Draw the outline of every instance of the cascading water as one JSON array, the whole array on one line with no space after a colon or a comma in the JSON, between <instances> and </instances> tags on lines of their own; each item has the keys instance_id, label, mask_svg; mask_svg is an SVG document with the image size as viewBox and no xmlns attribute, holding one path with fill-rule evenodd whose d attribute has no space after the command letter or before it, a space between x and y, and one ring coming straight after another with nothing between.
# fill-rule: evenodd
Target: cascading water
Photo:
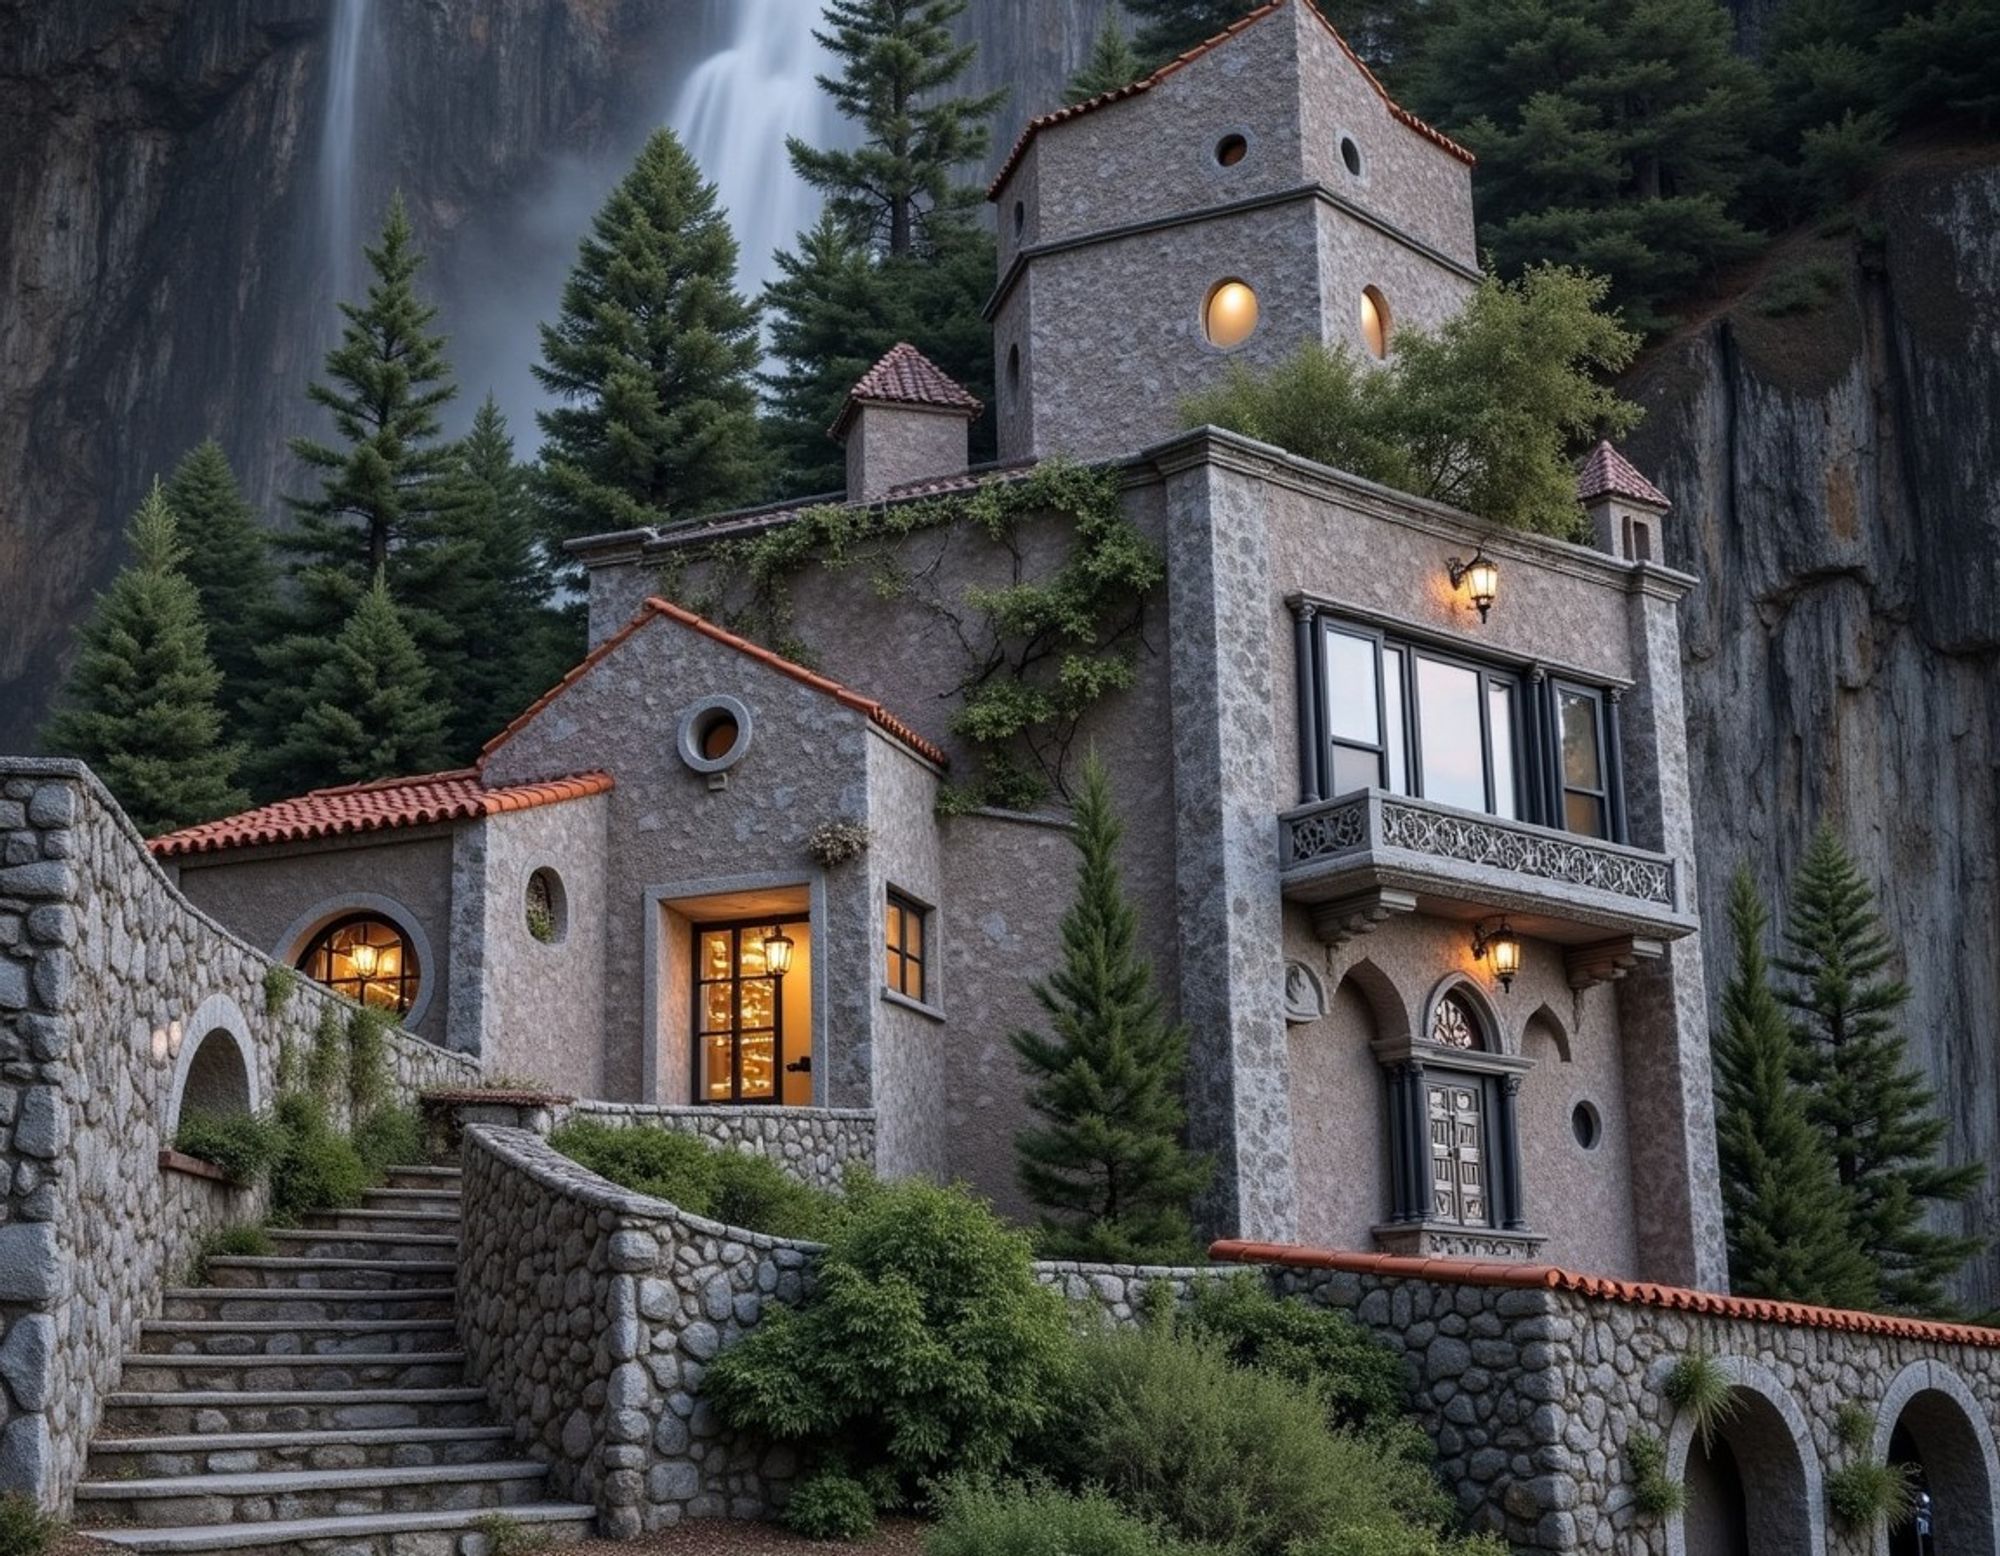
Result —
<instances>
[{"instance_id":1,"label":"cascading water","mask_svg":"<svg viewBox=\"0 0 2000 1556\"><path fill-rule=\"evenodd\" d=\"M349 299L360 255L361 236L357 210L359 99L369 0L332 0L328 80L319 151L323 238L335 297Z\"/></svg>"}]
</instances>

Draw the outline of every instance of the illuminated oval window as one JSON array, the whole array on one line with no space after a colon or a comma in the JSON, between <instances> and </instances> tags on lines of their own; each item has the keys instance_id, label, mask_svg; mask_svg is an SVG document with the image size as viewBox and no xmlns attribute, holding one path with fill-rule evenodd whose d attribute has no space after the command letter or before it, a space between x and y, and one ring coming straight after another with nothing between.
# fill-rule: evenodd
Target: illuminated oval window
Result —
<instances>
[{"instance_id":1,"label":"illuminated oval window","mask_svg":"<svg viewBox=\"0 0 2000 1556\"><path fill-rule=\"evenodd\" d=\"M1221 138L1217 144L1215 151L1215 158L1218 164L1225 167L1235 166L1243 160L1247 153L1247 139L1241 134L1232 133Z\"/></svg>"},{"instance_id":2,"label":"illuminated oval window","mask_svg":"<svg viewBox=\"0 0 2000 1556\"><path fill-rule=\"evenodd\" d=\"M1256 329L1259 319L1258 299L1252 288L1240 280L1231 279L1220 283L1210 292L1204 308L1204 326L1207 339L1219 349L1230 349L1244 343Z\"/></svg>"},{"instance_id":3,"label":"illuminated oval window","mask_svg":"<svg viewBox=\"0 0 2000 1556\"><path fill-rule=\"evenodd\" d=\"M1360 302L1360 325L1363 342L1369 353L1380 360L1387 356L1392 325L1389 304L1380 289L1372 285L1364 289Z\"/></svg>"},{"instance_id":4,"label":"illuminated oval window","mask_svg":"<svg viewBox=\"0 0 2000 1556\"><path fill-rule=\"evenodd\" d=\"M351 1000L403 1015L413 1006L420 988L421 970L414 946L393 922L375 915L363 914L340 919L323 929L310 942L296 964L300 972Z\"/></svg>"}]
</instances>

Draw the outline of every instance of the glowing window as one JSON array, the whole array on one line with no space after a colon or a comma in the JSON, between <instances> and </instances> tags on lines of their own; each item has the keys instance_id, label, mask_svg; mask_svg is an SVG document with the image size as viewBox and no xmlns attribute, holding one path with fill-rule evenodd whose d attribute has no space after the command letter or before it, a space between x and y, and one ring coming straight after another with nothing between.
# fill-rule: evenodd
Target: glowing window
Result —
<instances>
[{"instance_id":1,"label":"glowing window","mask_svg":"<svg viewBox=\"0 0 2000 1556\"><path fill-rule=\"evenodd\" d=\"M1364 345L1370 354L1379 359L1385 358L1388 352L1391 327L1391 317L1387 300L1378 288L1369 285L1362 293L1360 303L1360 325Z\"/></svg>"},{"instance_id":2,"label":"glowing window","mask_svg":"<svg viewBox=\"0 0 2000 1556\"><path fill-rule=\"evenodd\" d=\"M402 1015L410 1009L420 989L421 970L414 947L396 924L374 915L357 915L339 920L316 935L297 962L298 969L344 997Z\"/></svg>"},{"instance_id":3,"label":"glowing window","mask_svg":"<svg viewBox=\"0 0 2000 1556\"><path fill-rule=\"evenodd\" d=\"M1218 143L1215 150L1215 156L1217 163L1225 167L1234 166L1242 161L1247 153L1247 140L1242 134L1231 134L1223 137Z\"/></svg>"},{"instance_id":4,"label":"glowing window","mask_svg":"<svg viewBox=\"0 0 2000 1556\"><path fill-rule=\"evenodd\" d=\"M890 989L913 1000L922 1001L926 998L926 926L929 912L913 900L891 890L888 895L885 915L886 945L885 982Z\"/></svg>"},{"instance_id":5,"label":"glowing window","mask_svg":"<svg viewBox=\"0 0 2000 1556\"><path fill-rule=\"evenodd\" d=\"M1219 283L1209 294L1204 310L1204 327L1208 340L1216 347L1227 350L1242 344L1256 329L1259 319L1259 304L1255 293L1245 282L1232 279Z\"/></svg>"}]
</instances>

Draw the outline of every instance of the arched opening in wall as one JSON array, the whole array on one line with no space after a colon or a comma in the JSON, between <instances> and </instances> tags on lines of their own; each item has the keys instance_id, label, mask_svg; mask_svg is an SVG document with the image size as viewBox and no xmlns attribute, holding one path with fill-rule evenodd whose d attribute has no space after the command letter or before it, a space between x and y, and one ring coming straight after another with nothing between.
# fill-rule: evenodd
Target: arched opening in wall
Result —
<instances>
[{"instance_id":1,"label":"arched opening in wall","mask_svg":"<svg viewBox=\"0 0 2000 1556\"><path fill-rule=\"evenodd\" d=\"M1218 283L1210 290L1203 309L1204 332L1210 343L1220 349L1228 350L1239 346L1253 334L1259 322L1260 307L1256 293L1248 284L1238 279L1229 279Z\"/></svg>"},{"instance_id":2,"label":"arched opening in wall","mask_svg":"<svg viewBox=\"0 0 2000 1556\"><path fill-rule=\"evenodd\" d=\"M186 1116L230 1117L254 1111L254 1095L243 1052L235 1035L220 1026L204 1033L197 1041L183 1073L169 1122L169 1139Z\"/></svg>"},{"instance_id":3,"label":"arched opening in wall","mask_svg":"<svg viewBox=\"0 0 2000 1556\"><path fill-rule=\"evenodd\" d=\"M1888 1535L1889 1556L1996 1556L1990 1441L1968 1415L1965 1406L1950 1394L1933 1387L1913 1394L1897 1416L1887 1449L1888 1462L1909 1466L1917 1500L1913 1517Z\"/></svg>"},{"instance_id":4,"label":"arched opening in wall","mask_svg":"<svg viewBox=\"0 0 2000 1556\"><path fill-rule=\"evenodd\" d=\"M560 944L567 936L567 901L561 878L553 868L536 868L530 875L524 892L524 912L526 927L532 939L547 945Z\"/></svg>"},{"instance_id":5,"label":"arched opening in wall","mask_svg":"<svg viewBox=\"0 0 2000 1556\"><path fill-rule=\"evenodd\" d=\"M298 957L296 965L302 973L350 1000L406 1015L418 1001L423 972L417 947L399 925L377 914L359 913L338 919L315 934Z\"/></svg>"},{"instance_id":6,"label":"arched opening in wall","mask_svg":"<svg viewBox=\"0 0 2000 1556\"><path fill-rule=\"evenodd\" d=\"M1815 1556L1818 1547L1813 1538L1815 1507L1793 1428L1775 1405L1755 1389L1739 1387L1732 1391L1733 1413L1706 1446L1697 1430L1690 1438L1683 1477L1689 1498L1681 1523L1684 1556Z\"/></svg>"},{"instance_id":7,"label":"arched opening in wall","mask_svg":"<svg viewBox=\"0 0 2000 1556\"><path fill-rule=\"evenodd\" d=\"M1365 349L1376 359L1386 359L1389 349L1392 327L1391 311L1385 295L1378 287L1371 285L1362 290L1359 307L1360 330Z\"/></svg>"},{"instance_id":8,"label":"arched opening in wall","mask_svg":"<svg viewBox=\"0 0 2000 1556\"><path fill-rule=\"evenodd\" d=\"M1367 1246L1371 1227L1383 1218L1388 1204L1387 1155L1381 1069L1371 1049L1383 1030L1364 982L1350 972L1325 998L1325 1013L1316 1019L1287 1021L1287 1090L1293 1121L1292 1150L1299 1205L1299 1234L1309 1245L1346 1247Z\"/></svg>"}]
</instances>

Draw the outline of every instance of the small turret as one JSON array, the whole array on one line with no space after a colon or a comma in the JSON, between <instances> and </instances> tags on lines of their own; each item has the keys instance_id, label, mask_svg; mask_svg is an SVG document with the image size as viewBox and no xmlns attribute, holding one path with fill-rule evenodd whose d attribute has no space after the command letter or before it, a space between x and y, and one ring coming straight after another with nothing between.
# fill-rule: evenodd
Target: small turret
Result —
<instances>
[{"instance_id":1,"label":"small turret","mask_svg":"<svg viewBox=\"0 0 2000 1556\"><path fill-rule=\"evenodd\" d=\"M1577 498L1592 522L1597 547L1626 561L1653 562L1661 557L1660 527L1673 504L1607 440L1600 441L1579 470Z\"/></svg>"},{"instance_id":2,"label":"small turret","mask_svg":"<svg viewBox=\"0 0 2000 1556\"><path fill-rule=\"evenodd\" d=\"M853 387L829 435L846 446L847 496L850 502L872 501L912 482L963 475L969 464L969 427L983 407L980 402L909 343L898 343L871 368Z\"/></svg>"}]
</instances>

